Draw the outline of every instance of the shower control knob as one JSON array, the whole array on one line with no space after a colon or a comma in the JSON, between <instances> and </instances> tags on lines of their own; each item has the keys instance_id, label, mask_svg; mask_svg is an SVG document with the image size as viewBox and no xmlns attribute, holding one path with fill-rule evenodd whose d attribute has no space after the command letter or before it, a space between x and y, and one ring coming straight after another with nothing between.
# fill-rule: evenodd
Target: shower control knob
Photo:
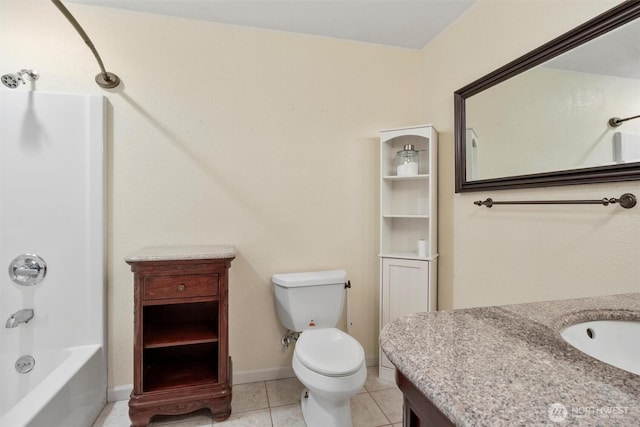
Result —
<instances>
[{"instance_id":1,"label":"shower control knob","mask_svg":"<svg viewBox=\"0 0 640 427\"><path fill-rule=\"evenodd\" d=\"M24 286L32 286L38 284L45 278L47 270L46 262L39 256L34 254L22 254L12 260L8 268L9 276L14 283Z\"/></svg>"}]
</instances>

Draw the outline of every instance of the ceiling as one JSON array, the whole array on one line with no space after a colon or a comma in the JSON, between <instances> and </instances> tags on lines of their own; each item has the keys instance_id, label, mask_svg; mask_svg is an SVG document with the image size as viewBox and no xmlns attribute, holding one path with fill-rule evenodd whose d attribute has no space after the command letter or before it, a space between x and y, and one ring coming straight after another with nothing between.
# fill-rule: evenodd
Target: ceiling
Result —
<instances>
[{"instance_id":1,"label":"ceiling","mask_svg":"<svg viewBox=\"0 0 640 427\"><path fill-rule=\"evenodd\" d=\"M553 68L640 80L640 20L635 20L620 27L606 34L588 42L572 50L549 61L546 66Z\"/></svg>"},{"instance_id":2,"label":"ceiling","mask_svg":"<svg viewBox=\"0 0 640 427\"><path fill-rule=\"evenodd\" d=\"M131 10L148 13L188 18L237 25L335 38L420 50L477 1L473 0L252 0L68 0L67 3L78 3Z\"/></svg>"}]
</instances>

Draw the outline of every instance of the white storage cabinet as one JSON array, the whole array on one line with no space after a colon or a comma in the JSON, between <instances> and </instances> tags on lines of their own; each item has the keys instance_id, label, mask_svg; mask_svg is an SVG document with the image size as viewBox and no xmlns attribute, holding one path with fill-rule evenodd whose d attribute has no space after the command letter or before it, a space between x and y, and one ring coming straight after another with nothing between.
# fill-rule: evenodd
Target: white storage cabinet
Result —
<instances>
[{"instance_id":1,"label":"white storage cabinet","mask_svg":"<svg viewBox=\"0 0 640 427\"><path fill-rule=\"evenodd\" d=\"M437 131L431 124L413 127L380 131L380 329L393 320L410 313L436 310L437 295ZM396 176L396 152L403 150L404 144L413 144L420 154L418 174L411 176ZM395 368L380 349L379 374L380 378L395 382ZM424 240L425 254L418 254L418 240Z\"/></svg>"}]
</instances>

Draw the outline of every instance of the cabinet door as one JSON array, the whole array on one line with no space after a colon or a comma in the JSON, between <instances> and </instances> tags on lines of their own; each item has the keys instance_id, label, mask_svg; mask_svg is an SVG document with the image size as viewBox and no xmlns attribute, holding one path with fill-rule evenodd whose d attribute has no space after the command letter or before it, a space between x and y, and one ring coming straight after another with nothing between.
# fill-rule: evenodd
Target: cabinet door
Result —
<instances>
[{"instance_id":1,"label":"cabinet door","mask_svg":"<svg viewBox=\"0 0 640 427\"><path fill-rule=\"evenodd\" d=\"M429 263L425 261L403 259L383 258L382 265L381 326L410 313L425 312L429 310ZM393 368L391 363L381 351L380 362L383 367Z\"/></svg>"}]
</instances>

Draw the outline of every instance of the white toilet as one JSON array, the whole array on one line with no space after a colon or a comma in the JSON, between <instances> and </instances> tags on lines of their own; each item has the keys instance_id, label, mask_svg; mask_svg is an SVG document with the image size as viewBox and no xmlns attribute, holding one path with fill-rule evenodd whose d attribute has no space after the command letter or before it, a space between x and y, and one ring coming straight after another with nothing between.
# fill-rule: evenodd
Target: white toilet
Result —
<instances>
[{"instance_id":1,"label":"white toilet","mask_svg":"<svg viewBox=\"0 0 640 427\"><path fill-rule=\"evenodd\" d=\"M292 332L301 332L295 347L292 364L294 372L301 383L308 389L308 393L304 392L301 399L301 407L307 427L351 427L350 398L358 393L367 378L364 350L358 341L335 327L341 317L345 296L345 278L346 274L344 270L324 271L273 275L272 279L275 289L277 313L283 325Z\"/></svg>"}]
</instances>

